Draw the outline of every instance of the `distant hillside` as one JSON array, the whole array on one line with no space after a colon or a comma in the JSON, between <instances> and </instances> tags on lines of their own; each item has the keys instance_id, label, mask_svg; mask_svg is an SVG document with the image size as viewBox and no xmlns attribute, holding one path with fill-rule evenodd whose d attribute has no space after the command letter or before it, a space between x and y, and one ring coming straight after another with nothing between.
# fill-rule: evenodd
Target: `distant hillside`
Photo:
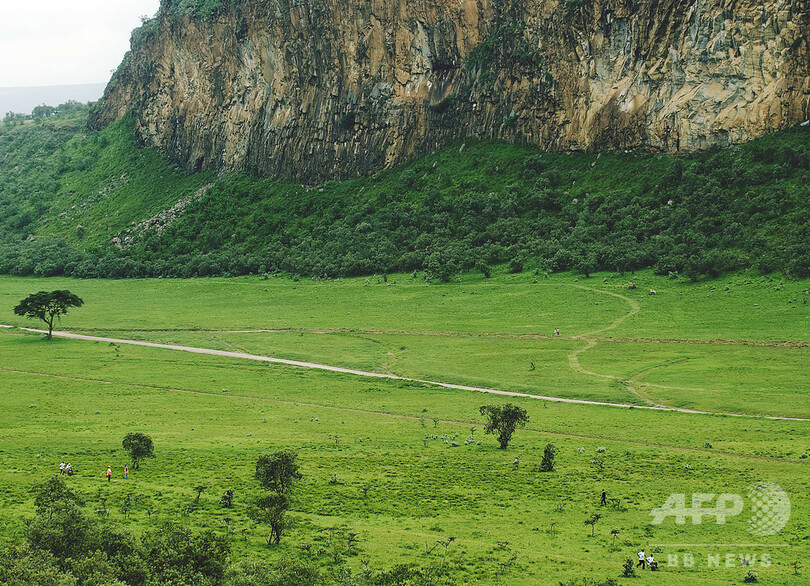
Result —
<instances>
[{"instance_id":1,"label":"distant hillside","mask_svg":"<svg viewBox=\"0 0 810 586\"><path fill-rule=\"evenodd\" d=\"M24 114L31 114L34 108L43 104L54 106L70 101L83 103L97 101L102 97L106 83L101 83L91 84L69 85L33 87L0 87L0 117L4 116L9 112Z\"/></svg>"},{"instance_id":2,"label":"distant hillside","mask_svg":"<svg viewBox=\"0 0 810 586\"><path fill-rule=\"evenodd\" d=\"M598 154L542 152L534 147L469 139L373 176L309 187L288 180L260 178L241 173L188 173L166 161L154 150L141 148L133 133L134 119L129 115L99 131L86 131L87 108L22 123L11 121L0 125L0 274L134 277L233 274L282 271L308 277L329 277L399 271L424 271L425 277L448 280L460 271L476 269L486 274L493 263L509 263L510 269L573 270L586 274L598 269L625 271L652 266L656 272L695 278L745 267L810 277L810 125L799 125L741 146L706 151L683 157L640 152Z\"/></svg>"}]
</instances>

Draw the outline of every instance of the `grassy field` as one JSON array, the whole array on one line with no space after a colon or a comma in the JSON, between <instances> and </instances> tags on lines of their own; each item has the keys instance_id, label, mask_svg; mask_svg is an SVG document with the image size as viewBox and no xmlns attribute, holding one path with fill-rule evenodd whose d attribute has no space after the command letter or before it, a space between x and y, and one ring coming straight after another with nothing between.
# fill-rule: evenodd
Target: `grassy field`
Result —
<instances>
[{"instance_id":1,"label":"grassy field","mask_svg":"<svg viewBox=\"0 0 810 586\"><path fill-rule=\"evenodd\" d=\"M753 566L763 583L802 584L806 570L794 576L793 561L808 559L810 422L727 416L722 412L810 418L806 395L810 310L804 301L810 283L742 274L706 282L680 283L651 275L507 275L496 271L491 280L472 273L456 283L438 285L401 275L322 282L259 278L112 281L0 278L1 324L39 327L12 314L10 308L31 291L68 288L86 301L62 320L61 328L96 334L282 357L425 379L562 397L644 405L651 403L717 412L705 415L506 398L412 382L377 379L131 345L61 339L45 342L39 334L0 328L0 410L0 503L5 511L0 537L18 544L34 505L28 490L69 459L80 473L69 482L87 497L90 509L107 508L110 515L140 532L166 518L232 535L233 558L305 556L326 569L342 559L356 571L405 563L446 566L458 583L552 584L577 577L618 578L622 562L642 547L652 548L664 568L626 583L739 583L750 568L741 566L738 555L771 555L771 564ZM650 524L650 512L675 492L746 493L749 484L776 482L791 496L792 512L788 526L772 537L756 537L747 532L748 513L731 517L724 526L705 519L701 525ZM278 547L266 549L267 529L249 521L245 509L259 490L251 475L258 453L283 447L297 449L304 477L296 491L292 513L295 523ZM509 400L527 409L531 420L504 452L484 430L479 405ZM151 434L158 454L124 482L121 438L131 430ZM550 474L536 471L546 443L558 446L557 467ZM695 567L667 566L668 555L694 554ZM235 489L235 508L221 509L218 499L227 488ZM603 487L620 507L598 507L599 492ZM189 511L195 486L204 486L200 509ZM359 533L359 544L348 550L347 531ZM603 516L592 529L583 523L595 512ZM102 477L107 464L116 472L111 484ZM708 566L709 555L722 557L720 567Z\"/></svg>"}]
</instances>

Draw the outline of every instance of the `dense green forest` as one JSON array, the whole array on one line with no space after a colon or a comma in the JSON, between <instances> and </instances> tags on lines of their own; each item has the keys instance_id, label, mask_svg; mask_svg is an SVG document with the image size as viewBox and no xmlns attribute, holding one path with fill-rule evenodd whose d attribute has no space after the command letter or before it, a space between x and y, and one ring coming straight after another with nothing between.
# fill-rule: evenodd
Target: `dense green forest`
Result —
<instances>
[{"instance_id":1,"label":"dense green forest","mask_svg":"<svg viewBox=\"0 0 810 586\"><path fill-rule=\"evenodd\" d=\"M656 272L693 278L748 267L800 277L810 276L810 125L799 125L744 145L678 157L648 152L580 153L545 153L530 146L466 139L402 166L367 177L309 187L286 179L258 178L239 173L187 173L136 142L133 117L127 117L97 133L86 130L87 106L44 110L32 121L9 116L0 126L0 273L19 275L98 277L195 276L280 272L318 278L400 271L423 271L427 278L445 280L472 268L487 274L491 265L506 262L515 273L527 267L548 271L576 270L586 275L595 270L629 271L652 266Z\"/></svg>"}]
</instances>

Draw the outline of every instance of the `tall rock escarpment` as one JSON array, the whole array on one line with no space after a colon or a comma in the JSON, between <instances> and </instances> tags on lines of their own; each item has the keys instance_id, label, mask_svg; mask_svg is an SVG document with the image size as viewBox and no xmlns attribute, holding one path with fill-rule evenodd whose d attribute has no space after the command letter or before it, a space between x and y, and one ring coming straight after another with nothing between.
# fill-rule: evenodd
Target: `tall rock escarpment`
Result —
<instances>
[{"instance_id":1,"label":"tall rock escarpment","mask_svg":"<svg viewBox=\"0 0 810 586\"><path fill-rule=\"evenodd\" d=\"M244 169L267 175L284 175L312 181L363 174L392 165L466 135L528 142L550 150L651 148L673 153L741 142L810 117L810 0L530 0L509 2L488 0L163 0L158 16L133 33L133 47L109 83L103 99L91 116L91 126L100 127L133 110L139 139L188 168Z\"/></svg>"}]
</instances>

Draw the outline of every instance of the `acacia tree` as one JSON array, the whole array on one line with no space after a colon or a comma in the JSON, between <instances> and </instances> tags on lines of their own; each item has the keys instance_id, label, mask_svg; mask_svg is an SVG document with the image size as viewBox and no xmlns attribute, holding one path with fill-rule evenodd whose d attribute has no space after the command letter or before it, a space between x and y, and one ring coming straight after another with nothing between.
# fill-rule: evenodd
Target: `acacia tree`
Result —
<instances>
[{"instance_id":1,"label":"acacia tree","mask_svg":"<svg viewBox=\"0 0 810 586\"><path fill-rule=\"evenodd\" d=\"M139 469L139 464L141 459L154 457L153 441L150 437L142 433L127 433L122 442L123 447L129 454L132 460L134 469Z\"/></svg>"},{"instance_id":2,"label":"acacia tree","mask_svg":"<svg viewBox=\"0 0 810 586\"><path fill-rule=\"evenodd\" d=\"M500 449L506 449L516 428L525 426L529 419L526 410L510 403L503 405L484 405L480 407L480 413L486 417L485 432L486 434L497 432Z\"/></svg>"},{"instance_id":3,"label":"acacia tree","mask_svg":"<svg viewBox=\"0 0 810 586\"><path fill-rule=\"evenodd\" d=\"M19 316L42 319L48 326L47 338L51 339L52 335L54 319L66 314L69 307L80 307L84 303L82 299L67 290L57 290L50 292L42 291L31 294L20 302L14 309L14 313Z\"/></svg>"},{"instance_id":4,"label":"acacia tree","mask_svg":"<svg viewBox=\"0 0 810 586\"><path fill-rule=\"evenodd\" d=\"M292 450L287 449L261 455L257 461L255 476L264 488L282 494L287 493L291 488L294 481L302 477L299 471L299 466L296 461L297 453Z\"/></svg>"}]
</instances>

